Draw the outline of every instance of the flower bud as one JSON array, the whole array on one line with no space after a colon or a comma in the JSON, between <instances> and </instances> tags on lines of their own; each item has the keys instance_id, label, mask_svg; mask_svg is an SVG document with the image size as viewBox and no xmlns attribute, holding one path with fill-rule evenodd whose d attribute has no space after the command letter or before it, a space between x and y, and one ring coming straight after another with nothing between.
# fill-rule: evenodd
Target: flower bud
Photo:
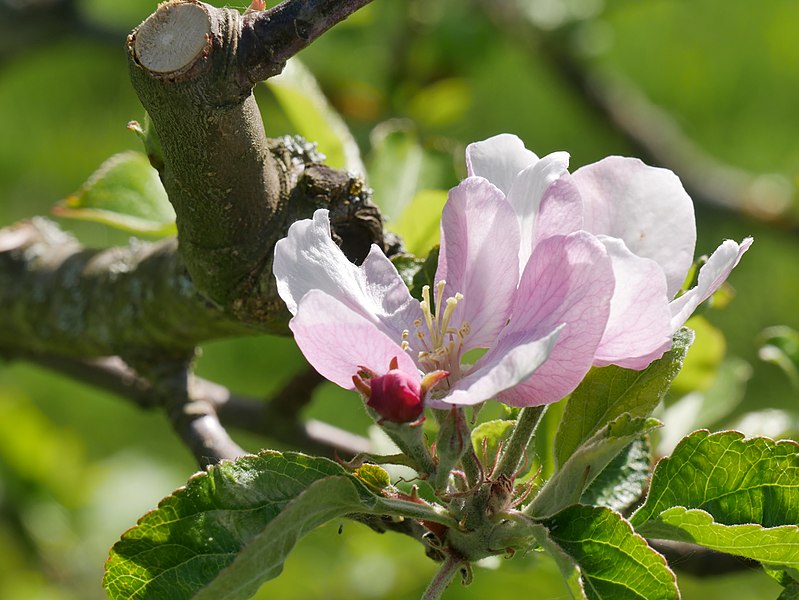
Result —
<instances>
[{"instance_id":1,"label":"flower bud","mask_svg":"<svg viewBox=\"0 0 799 600\"><path fill-rule=\"evenodd\" d=\"M382 420L397 423L406 423L415 421L421 416L424 406L420 382L409 375L398 369L391 369L385 375L372 377L365 380L360 373L353 377L354 384L367 398L366 404L376 412Z\"/></svg>"}]
</instances>

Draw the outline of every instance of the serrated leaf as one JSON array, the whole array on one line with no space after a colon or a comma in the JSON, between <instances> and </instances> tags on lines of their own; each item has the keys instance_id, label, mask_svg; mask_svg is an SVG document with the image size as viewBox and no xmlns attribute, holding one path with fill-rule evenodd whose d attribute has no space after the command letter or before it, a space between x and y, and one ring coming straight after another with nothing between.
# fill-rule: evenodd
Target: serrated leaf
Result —
<instances>
[{"instance_id":1,"label":"serrated leaf","mask_svg":"<svg viewBox=\"0 0 799 600\"><path fill-rule=\"evenodd\" d=\"M584 491L618 454L628 446L633 440L659 426L660 422L650 418L633 418L628 414L624 414L605 426L577 449L546 483L527 510L532 516L541 517L551 515L579 501Z\"/></svg>"},{"instance_id":2,"label":"serrated leaf","mask_svg":"<svg viewBox=\"0 0 799 600\"><path fill-rule=\"evenodd\" d=\"M630 520L638 531L651 521L656 521L661 513L673 507L705 510L719 523L727 525L754 524L769 528L799 523L799 445L791 441L774 441L767 438L746 439L740 432L728 431L712 434L704 430L692 433L680 442L671 457L662 459L655 468L647 498Z\"/></svg>"},{"instance_id":3,"label":"serrated leaf","mask_svg":"<svg viewBox=\"0 0 799 600\"><path fill-rule=\"evenodd\" d=\"M715 550L771 564L779 564L791 567L799 567L799 525L786 525L775 527L766 527L756 524L726 525L714 521L713 516L704 510L675 507L666 510L659 514L656 519L648 521L637 531L647 537L693 543Z\"/></svg>"},{"instance_id":4,"label":"serrated leaf","mask_svg":"<svg viewBox=\"0 0 799 600\"><path fill-rule=\"evenodd\" d=\"M622 513L641 498L651 473L652 461L648 436L644 435L636 439L629 445L600 473L583 494L580 500L582 504L604 506Z\"/></svg>"},{"instance_id":5,"label":"serrated leaf","mask_svg":"<svg viewBox=\"0 0 799 600\"><path fill-rule=\"evenodd\" d=\"M568 400L556 438L555 447L556 465L563 465L575 450L606 424L624 413L628 413L634 417L648 417L664 396L671 382L679 371L688 348L693 340L693 331L683 328L675 334L672 348L661 358L655 361L642 371L636 371L613 366L592 369Z\"/></svg>"},{"instance_id":6,"label":"serrated leaf","mask_svg":"<svg viewBox=\"0 0 799 600\"><path fill-rule=\"evenodd\" d=\"M298 134L316 143L320 152L326 156L326 163L333 168L344 168L364 176L366 171L362 162L358 146L345 122L329 102L311 72L295 57L289 60L284 70L279 76L268 79L265 83L274 95L281 108Z\"/></svg>"},{"instance_id":7,"label":"serrated leaf","mask_svg":"<svg viewBox=\"0 0 799 600\"><path fill-rule=\"evenodd\" d=\"M120 229L138 234L161 236L176 234L175 214L157 172L151 165L147 156L139 152L129 151L111 156L89 178L77 192L58 203L51 211L57 216L102 223Z\"/></svg>"},{"instance_id":8,"label":"serrated leaf","mask_svg":"<svg viewBox=\"0 0 799 600\"><path fill-rule=\"evenodd\" d=\"M383 490L391 486L391 482L388 472L380 466L367 463L356 469L353 474L356 478L365 484L378 491Z\"/></svg>"},{"instance_id":9,"label":"serrated leaf","mask_svg":"<svg viewBox=\"0 0 799 600\"><path fill-rule=\"evenodd\" d=\"M312 484L294 500L272 521L236 556L235 561L226 568L206 587L193 596L194 600L245 600L255 594L262 583L281 574L285 559L299 539L307 533L334 518L363 509L363 498L358 492L352 479L339 476L323 479Z\"/></svg>"},{"instance_id":10,"label":"serrated leaf","mask_svg":"<svg viewBox=\"0 0 799 600\"><path fill-rule=\"evenodd\" d=\"M646 541L617 513L607 508L582 505L574 505L541 522L549 531L549 537L559 548L571 558L580 569L585 595L590 600L658 600L679 599L679 593L674 575L663 557L647 545Z\"/></svg>"},{"instance_id":11,"label":"serrated leaf","mask_svg":"<svg viewBox=\"0 0 799 600\"><path fill-rule=\"evenodd\" d=\"M258 455L223 462L193 477L187 485L163 500L155 510L147 514L114 545L107 563L104 584L111 599L192 599L205 588L220 589L215 580L220 579L226 592L204 597L221 600L247 597L264 581L279 574L285 556L300 536L329 519L346 513L369 512L377 498L368 488L333 461L299 454L265 451Z\"/></svg>"}]
</instances>

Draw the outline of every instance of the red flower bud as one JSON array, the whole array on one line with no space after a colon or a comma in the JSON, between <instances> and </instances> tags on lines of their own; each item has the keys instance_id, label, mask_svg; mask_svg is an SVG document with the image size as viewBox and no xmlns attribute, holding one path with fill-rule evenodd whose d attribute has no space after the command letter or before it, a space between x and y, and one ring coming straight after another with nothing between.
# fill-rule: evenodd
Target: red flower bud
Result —
<instances>
[{"instance_id":1,"label":"red flower bud","mask_svg":"<svg viewBox=\"0 0 799 600\"><path fill-rule=\"evenodd\" d=\"M375 377L368 380L370 390L367 405L377 412L384 420L397 423L413 422L419 418L423 411L423 402L420 383L409 375L397 369L392 369L382 376Z\"/></svg>"}]
</instances>

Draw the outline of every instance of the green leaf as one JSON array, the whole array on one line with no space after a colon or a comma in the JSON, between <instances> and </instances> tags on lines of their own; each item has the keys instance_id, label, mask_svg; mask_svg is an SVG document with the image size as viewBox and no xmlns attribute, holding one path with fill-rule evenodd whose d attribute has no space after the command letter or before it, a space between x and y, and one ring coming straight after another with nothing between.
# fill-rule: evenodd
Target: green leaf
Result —
<instances>
[{"instance_id":1,"label":"green leaf","mask_svg":"<svg viewBox=\"0 0 799 600\"><path fill-rule=\"evenodd\" d=\"M373 190L373 198L389 222L390 229L395 230L397 218L407 220L417 214L425 219L425 226L430 220L426 211L420 212L419 199L412 209L413 213L408 215L409 207L421 192L432 190L445 190L457 184L459 178L453 158L453 148L437 139L425 144L420 140L414 121L393 119L377 125L370 134L371 150L368 162L369 183ZM436 230L440 215L440 205L435 216ZM417 254L423 254L430 246L413 251ZM408 224L404 223L400 228L408 229Z\"/></svg>"},{"instance_id":2,"label":"green leaf","mask_svg":"<svg viewBox=\"0 0 799 600\"><path fill-rule=\"evenodd\" d=\"M637 438L661 424L655 419L638 417L634 418L628 414L624 414L605 426L577 449L544 486L532 502L528 510L531 515L538 517L551 515L579 501L584 491L590 484L615 458L623 450Z\"/></svg>"},{"instance_id":3,"label":"green leaf","mask_svg":"<svg viewBox=\"0 0 799 600\"><path fill-rule=\"evenodd\" d=\"M661 513L673 507L706 510L719 523L727 525L756 524L767 528L799 524L799 445L791 441L775 441L765 438L745 439L743 433L728 431L712 434L702 429L681 440L671 457L662 459L655 468L647 499L630 519L637 531L643 529L648 522L657 521Z\"/></svg>"},{"instance_id":4,"label":"green leaf","mask_svg":"<svg viewBox=\"0 0 799 600\"><path fill-rule=\"evenodd\" d=\"M516 423L514 420L505 420L499 419L484 422L480 424L472 430L471 439L473 447L478 457L482 459L485 452L485 458L482 463L489 468L495 461L501 443L508 439Z\"/></svg>"},{"instance_id":5,"label":"green leaf","mask_svg":"<svg viewBox=\"0 0 799 600\"><path fill-rule=\"evenodd\" d=\"M234 599L250 597L261 583L279 574L287 554L301 536L330 519L343 514L373 510L378 499L368 488L333 461L299 454L266 451L259 454L221 463L193 477L187 485L163 500L157 509L147 514L113 546L107 563L104 584L111 599L180 599L197 598Z\"/></svg>"},{"instance_id":6,"label":"green leaf","mask_svg":"<svg viewBox=\"0 0 799 600\"><path fill-rule=\"evenodd\" d=\"M619 512L626 510L641 498L649 478L652 464L651 452L648 436L644 435L637 438L620 453L600 474L585 491L579 501L583 504L605 506Z\"/></svg>"},{"instance_id":7,"label":"green leaf","mask_svg":"<svg viewBox=\"0 0 799 600\"><path fill-rule=\"evenodd\" d=\"M799 332L787 326L776 326L764 330L761 334L761 346L758 354L762 360L776 365L781 368L794 386L799 389Z\"/></svg>"},{"instance_id":8,"label":"green leaf","mask_svg":"<svg viewBox=\"0 0 799 600\"><path fill-rule=\"evenodd\" d=\"M580 570L586 597L590 600L656 600L679 599L679 593L674 575L663 557L647 545L646 541L632 530L631 525L617 513L607 508L574 504L541 523L548 529L551 541L573 560Z\"/></svg>"},{"instance_id":9,"label":"green leaf","mask_svg":"<svg viewBox=\"0 0 799 600\"><path fill-rule=\"evenodd\" d=\"M539 544L554 560L560 571L567 589L574 600L586 600L587 598L583 584L582 574L581 570L573 558L569 555L553 541L547 529L542 526L538 526L534 531L536 540Z\"/></svg>"},{"instance_id":10,"label":"green leaf","mask_svg":"<svg viewBox=\"0 0 799 600\"><path fill-rule=\"evenodd\" d=\"M415 195L398 220L390 224L390 229L402 237L408 250L417 255L424 255L440 243L440 224L442 211L447 199L447 192L440 190L422 190Z\"/></svg>"},{"instance_id":11,"label":"green leaf","mask_svg":"<svg viewBox=\"0 0 799 600\"><path fill-rule=\"evenodd\" d=\"M706 511L681 507L674 507L659 514L656 519L648 521L637 530L647 537L693 543L715 550L771 564L779 564L791 567L799 567L799 527L795 525L786 525L768 528L757 524L725 525L715 522L712 516Z\"/></svg>"},{"instance_id":12,"label":"green leaf","mask_svg":"<svg viewBox=\"0 0 799 600\"><path fill-rule=\"evenodd\" d=\"M563 465L577 448L608 423L626 412L633 417L648 417L666 393L671 382L679 371L688 348L693 340L693 333L684 327L675 335L672 348L661 358L655 361L642 371L636 371L613 366L592 369L577 389L570 396L562 418L555 444L556 464Z\"/></svg>"},{"instance_id":13,"label":"green leaf","mask_svg":"<svg viewBox=\"0 0 799 600\"><path fill-rule=\"evenodd\" d=\"M281 108L298 134L317 143L319 151L325 155L327 164L335 168L345 168L362 175L366 174L358 146L345 122L330 104L313 75L297 58L292 58L279 76L268 79L265 83L274 95Z\"/></svg>"},{"instance_id":14,"label":"green leaf","mask_svg":"<svg viewBox=\"0 0 799 600\"><path fill-rule=\"evenodd\" d=\"M175 214L156 170L152 168L146 155L139 152L129 151L111 156L90 177L76 193L68 197L55 206L51 211L57 216L102 223L120 229L138 234L163 236L176 234Z\"/></svg>"}]
</instances>

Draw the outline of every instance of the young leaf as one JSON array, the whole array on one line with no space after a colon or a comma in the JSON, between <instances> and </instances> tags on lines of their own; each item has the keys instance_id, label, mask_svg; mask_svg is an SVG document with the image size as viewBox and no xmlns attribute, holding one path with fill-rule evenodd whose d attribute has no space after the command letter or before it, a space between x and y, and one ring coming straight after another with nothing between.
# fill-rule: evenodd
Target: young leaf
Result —
<instances>
[{"instance_id":1,"label":"young leaf","mask_svg":"<svg viewBox=\"0 0 799 600\"><path fill-rule=\"evenodd\" d=\"M648 546L645 540L634 532L628 522L608 508L582 505L572 505L541 523L549 530L549 539L572 559L579 568L586 597L590 600L667 600L680 598L675 577L662 556Z\"/></svg>"},{"instance_id":2,"label":"young leaf","mask_svg":"<svg viewBox=\"0 0 799 600\"><path fill-rule=\"evenodd\" d=\"M656 519L649 521L637 530L648 537L693 543L722 552L748 558L770 564L779 564L794 568L799 567L799 527L795 525L786 525L767 528L757 524L726 525L715 522L712 516L703 510L675 507L661 512Z\"/></svg>"},{"instance_id":3,"label":"young leaf","mask_svg":"<svg viewBox=\"0 0 799 600\"><path fill-rule=\"evenodd\" d=\"M343 119L330 104L313 75L297 58L292 58L279 76L268 79L265 83L273 93L280 106L299 135L316 142L320 151L327 157L327 164L335 168L345 168L361 175L366 173L357 144Z\"/></svg>"},{"instance_id":4,"label":"young leaf","mask_svg":"<svg viewBox=\"0 0 799 600\"><path fill-rule=\"evenodd\" d=\"M583 494L580 500L582 504L605 506L619 512L626 510L642 496L651 471L651 454L648 436L644 435L637 438L610 463L591 484Z\"/></svg>"},{"instance_id":5,"label":"young leaf","mask_svg":"<svg viewBox=\"0 0 799 600\"><path fill-rule=\"evenodd\" d=\"M394 231L395 220L406 217L408 208L421 192L428 190L445 190L457 183L458 178L454 165L452 149L436 147L431 144L423 144L412 121L394 119L377 125L369 135L372 148L368 161L369 182L374 192L373 196ZM418 251L410 247L413 252L420 254L427 250L429 246ZM440 214L440 205L435 223L437 231ZM413 210L418 211L418 205Z\"/></svg>"},{"instance_id":6,"label":"young leaf","mask_svg":"<svg viewBox=\"0 0 799 600\"><path fill-rule=\"evenodd\" d=\"M528 510L529 514L538 517L552 515L567 506L578 502L584 491L590 484L608 465L611 461L635 439L658 426L661 422L650 418L633 418L628 414L624 414L605 426L577 449L545 485L532 502Z\"/></svg>"},{"instance_id":7,"label":"young leaf","mask_svg":"<svg viewBox=\"0 0 799 600\"><path fill-rule=\"evenodd\" d=\"M484 451L486 456L484 463L489 467L495 460L499 451L500 446L509 438L516 423L514 420L505 420L500 419L483 422L472 430L471 439L474 449L478 457L482 460Z\"/></svg>"},{"instance_id":8,"label":"young leaf","mask_svg":"<svg viewBox=\"0 0 799 600\"><path fill-rule=\"evenodd\" d=\"M657 521L660 514L673 507L704 510L714 517L716 522L726 525L755 524L768 528L799 524L799 445L791 441L775 441L765 438L745 439L743 434L731 430L712 434L702 429L688 436L676 447L672 456L661 460L654 471L648 495L644 503L632 516L631 521L636 530L644 530L648 522Z\"/></svg>"},{"instance_id":9,"label":"young leaf","mask_svg":"<svg viewBox=\"0 0 799 600\"><path fill-rule=\"evenodd\" d=\"M563 465L577 448L608 423L624 413L628 413L633 417L648 417L664 396L671 382L679 371L688 348L695 337L689 329L684 328L675 334L672 348L643 371L636 371L613 366L592 369L577 389L570 396L562 418L555 445L555 457L558 465Z\"/></svg>"},{"instance_id":10,"label":"young leaf","mask_svg":"<svg viewBox=\"0 0 799 600\"><path fill-rule=\"evenodd\" d=\"M440 226L441 214L448 196L446 191L440 190L421 190L415 195L399 218L390 224L389 228L402 237L409 251L418 255L424 255L440 242Z\"/></svg>"},{"instance_id":11,"label":"young leaf","mask_svg":"<svg viewBox=\"0 0 799 600\"><path fill-rule=\"evenodd\" d=\"M111 156L90 177L76 193L63 200L51 210L57 216L97 222L137 234L163 236L176 234L175 214L157 172L150 164L148 157L141 152L129 151Z\"/></svg>"},{"instance_id":12,"label":"young leaf","mask_svg":"<svg viewBox=\"0 0 799 600\"><path fill-rule=\"evenodd\" d=\"M261 583L279 574L287 554L301 536L330 519L344 514L371 511L379 498L356 478L351 476L339 465L329 460L292 453L265 452L222 463L194 476L187 485L163 500L157 509L147 514L114 545L107 563L104 585L111 599L184 599L201 597L230 600L248 597Z\"/></svg>"}]
</instances>

